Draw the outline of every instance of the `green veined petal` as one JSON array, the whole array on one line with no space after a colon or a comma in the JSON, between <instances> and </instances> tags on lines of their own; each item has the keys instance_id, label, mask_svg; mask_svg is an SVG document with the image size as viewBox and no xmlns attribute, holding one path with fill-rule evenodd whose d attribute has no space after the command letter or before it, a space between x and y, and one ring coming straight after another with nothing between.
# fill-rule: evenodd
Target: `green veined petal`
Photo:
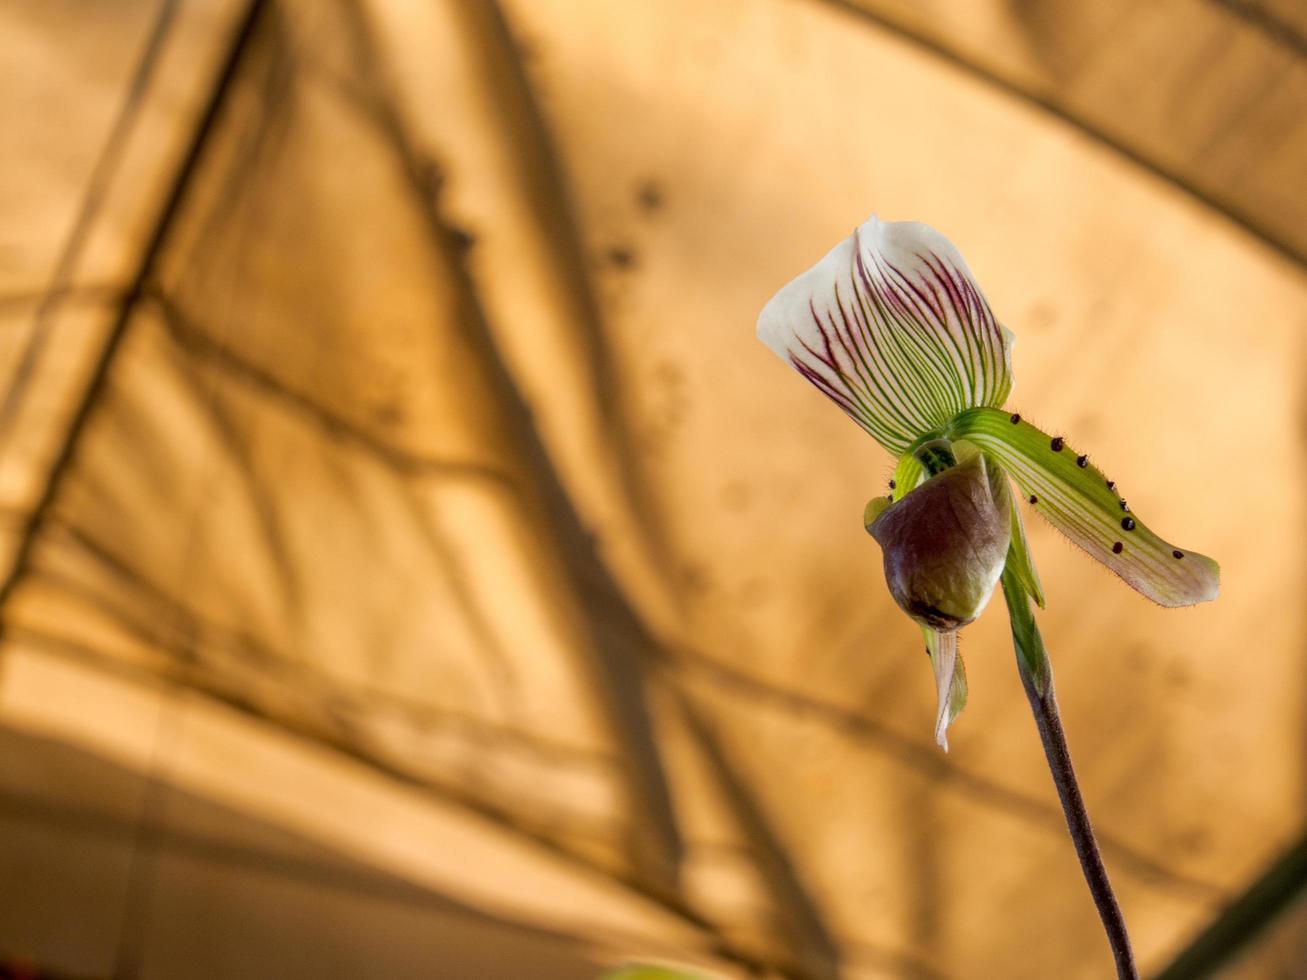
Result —
<instances>
[{"instance_id":1,"label":"green veined petal","mask_svg":"<svg viewBox=\"0 0 1307 980\"><path fill-rule=\"evenodd\" d=\"M922 631L936 680L938 706L934 738L944 751L948 752L947 729L965 707L968 694L968 688L963 661L957 649L957 631L939 632L923 626Z\"/></svg>"},{"instance_id":2,"label":"green veined petal","mask_svg":"<svg viewBox=\"0 0 1307 980\"><path fill-rule=\"evenodd\" d=\"M882 222L872 217L810 269L782 288L767 304L758 319L758 337L840 407L891 452L901 456L919 437L938 430L966 407L1001 405L1011 389L1010 340L995 318L957 249L938 231L916 222Z\"/></svg>"},{"instance_id":3,"label":"green veined petal","mask_svg":"<svg viewBox=\"0 0 1307 980\"><path fill-rule=\"evenodd\" d=\"M1025 494L1037 498L1036 509L1070 539L1144 595L1165 607L1179 607L1213 599L1219 594L1219 565L1209 557L1174 546L1151 532L1133 512L1127 510L1101 471L1065 446L1032 425L993 408L978 408L962 413L947 429L950 438L969 441L1000 463Z\"/></svg>"}]
</instances>

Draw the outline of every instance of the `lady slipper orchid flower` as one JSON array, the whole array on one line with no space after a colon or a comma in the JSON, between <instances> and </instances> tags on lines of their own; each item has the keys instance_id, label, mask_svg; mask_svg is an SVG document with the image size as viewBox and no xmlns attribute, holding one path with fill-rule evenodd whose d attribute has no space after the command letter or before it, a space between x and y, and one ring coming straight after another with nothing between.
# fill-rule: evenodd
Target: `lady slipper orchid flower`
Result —
<instances>
[{"instance_id":1,"label":"lady slipper orchid flower","mask_svg":"<svg viewBox=\"0 0 1307 980\"><path fill-rule=\"evenodd\" d=\"M947 750L946 730L966 702L965 674L957 650L957 631L979 615L1006 570L1021 592L1043 607L1044 599L1009 483L1058 530L1142 594L1168 608L1215 599L1219 586L1218 566L1212 559L1161 540L1132 512L1113 481L1057 435L1046 434L1003 406L1012 386L1011 335L999 324L957 249L940 232L916 222L887 223L872 217L813 267L781 289L761 311L757 337L832 400L898 460L889 496L870 501L863 523L882 548L887 582L895 601L922 627L934 669L939 701L935 738Z\"/></svg>"}]
</instances>

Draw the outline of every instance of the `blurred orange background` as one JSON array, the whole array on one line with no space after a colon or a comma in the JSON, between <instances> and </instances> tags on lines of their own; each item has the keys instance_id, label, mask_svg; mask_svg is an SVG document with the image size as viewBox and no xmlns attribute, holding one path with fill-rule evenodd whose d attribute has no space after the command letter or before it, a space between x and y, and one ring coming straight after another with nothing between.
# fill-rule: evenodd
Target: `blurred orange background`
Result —
<instances>
[{"instance_id":1,"label":"blurred orange background","mask_svg":"<svg viewBox=\"0 0 1307 980\"><path fill-rule=\"evenodd\" d=\"M1179 976L1307 977L1307 908L1293 900L1307 799L1303 381L1307 308L1307 12L1292 0L1049 0L253 0L8 0L0 15L0 845L0 956L68 977L588 978L627 958L677 960L726 977L1098 979L1111 968L1019 683L1001 607L963 634L972 694L945 756L932 745L933 683L916 628L893 606L860 515L893 469L886 453L753 339L760 306L871 213L933 224L956 242L1016 343L1013 407L1093 456L1158 532L1222 562L1223 596L1179 613L1154 608L1033 518L1028 525L1050 603L1040 616L1082 785L1145 972L1156 974L1196 940L1217 952ZM1257 914L1212 948L1231 907Z\"/></svg>"}]
</instances>

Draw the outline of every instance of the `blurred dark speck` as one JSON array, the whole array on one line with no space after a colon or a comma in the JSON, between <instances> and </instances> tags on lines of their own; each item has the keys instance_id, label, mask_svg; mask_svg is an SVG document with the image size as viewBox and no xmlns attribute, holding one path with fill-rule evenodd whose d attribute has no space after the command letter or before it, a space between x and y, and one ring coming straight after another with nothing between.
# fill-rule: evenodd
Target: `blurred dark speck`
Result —
<instances>
[{"instance_id":1,"label":"blurred dark speck","mask_svg":"<svg viewBox=\"0 0 1307 980\"><path fill-rule=\"evenodd\" d=\"M681 369L674 362L664 361L657 364L653 373L654 379L658 384L670 387L678 387L683 383L684 379Z\"/></svg>"},{"instance_id":2,"label":"blurred dark speck","mask_svg":"<svg viewBox=\"0 0 1307 980\"><path fill-rule=\"evenodd\" d=\"M1039 301L1032 306L1027 314L1024 326L1039 332L1045 332L1053 327L1057 319L1057 311L1051 303L1044 301Z\"/></svg>"},{"instance_id":3,"label":"blurred dark speck","mask_svg":"<svg viewBox=\"0 0 1307 980\"><path fill-rule=\"evenodd\" d=\"M1165 676L1166 681L1175 688L1183 690L1191 686L1193 679L1191 672L1183 664L1172 664L1167 670Z\"/></svg>"},{"instance_id":4,"label":"blurred dark speck","mask_svg":"<svg viewBox=\"0 0 1307 980\"><path fill-rule=\"evenodd\" d=\"M452 224L448 226L450 236L459 251L465 253L471 249L476 243L476 236L471 232L458 226Z\"/></svg>"},{"instance_id":5,"label":"blurred dark speck","mask_svg":"<svg viewBox=\"0 0 1307 980\"><path fill-rule=\"evenodd\" d=\"M641 209L650 213L660 210L665 202L664 192L659 184L653 180L646 180L637 187L636 199Z\"/></svg>"},{"instance_id":6,"label":"blurred dark speck","mask_svg":"<svg viewBox=\"0 0 1307 980\"><path fill-rule=\"evenodd\" d=\"M637 263L637 257L635 253L630 247L622 245L616 245L608 248L605 253L605 258L610 265L622 270L634 269Z\"/></svg>"},{"instance_id":7,"label":"blurred dark speck","mask_svg":"<svg viewBox=\"0 0 1307 980\"><path fill-rule=\"evenodd\" d=\"M1175 840L1176 846L1185 853L1191 855L1201 854L1210 848L1211 842L1209 833L1203 827L1195 827L1179 833Z\"/></svg>"},{"instance_id":8,"label":"blurred dark speck","mask_svg":"<svg viewBox=\"0 0 1307 980\"><path fill-rule=\"evenodd\" d=\"M419 159L417 166L417 179L433 199L439 198L446 182L446 175L443 165L437 160L430 157Z\"/></svg>"},{"instance_id":9,"label":"blurred dark speck","mask_svg":"<svg viewBox=\"0 0 1307 980\"><path fill-rule=\"evenodd\" d=\"M694 562L686 562L680 569L682 582L689 591L701 593L709 591L711 587L710 575L707 568L701 564Z\"/></svg>"}]
</instances>

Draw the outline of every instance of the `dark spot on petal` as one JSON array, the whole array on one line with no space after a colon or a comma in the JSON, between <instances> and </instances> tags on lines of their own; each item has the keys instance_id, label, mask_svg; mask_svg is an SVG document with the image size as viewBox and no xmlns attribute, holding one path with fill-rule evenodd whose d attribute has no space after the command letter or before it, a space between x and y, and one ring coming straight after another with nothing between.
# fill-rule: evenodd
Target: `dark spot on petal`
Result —
<instances>
[{"instance_id":1,"label":"dark spot on petal","mask_svg":"<svg viewBox=\"0 0 1307 980\"><path fill-rule=\"evenodd\" d=\"M1125 512L1129 512L1129 507L1127 502L1123 499L1119 501L1121 510Z\"/></svg>"},{"instance_id":2,"label":"dark spot on petal","mask_svg":"<svg viewBox=\"0 0 1307 980\"><path fill-rule=\"evenodd\" d=\"M1174 558L1178 559L1182 559L1184 557L1184 553L1178 550L1173 550L1172 554Z\"/></svg>"},{"instance_id":3,"label":"dark spot on petal","mask_svg":"<svg viewBox=\"0 0 1307 980\"><path fill-rule=\"evenodd\" d=\"M895 480L891 478L889 481L888 485L891 490L896 489L897 484Z\"/></svg>"},{"instance_id":4,"label":"dark spot on petal","mask_svg":"<svg viewBox=\"0 0 1307 980\"><path fill-rule=\"evenodd\" d=\"M1115 491L1115 482L1109 479L1110 480L1106 480L1106 484L1107 488L1111 491Z\"/></svg>"},{"instance_id":5,"label":"dark spot on petal","mask_svg":"<svg viewBox=\"0 0 1307 980\"><path fill-rule=\"evenodd\" d=\"M1118 541L1113 544L1112 550L1114 554L1120 554L1123 550L1123 542Z\"/></svg>"},{"instance_id":6,"label":"dark spot on petal","mask_svg":"<svg viewBox=\"0 0 1307 980\"><path fill-rule=\"evenodd\" d=\"M1015 413L1010 416L1010 422L1013 424L1017 424L1021 421L1021 417L1019 413Z\"/></svg>"},{"instance_id":7,"label":"dark spot on petal","mask_svg":"<svg viewBox=\"0 0 1307 980\"><path fill-rule=\"evenodd\" d=\"M1127 531L1131 531L1135 528L1136 524L1135 520L1130 517L1122 518L1121 524L1122 528Z\"/></svg>"},{"instance_id":8,"label":"dark spot on petal","mask_svg":"<svg viewBox=\"0 0 1307 980\"><path fill-rule=\"evenodd\" d=\"M1087 455L1081 455L1077 457L1076 462L1077 466L1083 469L1087 467L1088 458Z\"/></svg>"},{"instance_id":9,"label":"dark spot on petal","mask_svg":"<svg viewBox=\"0 0 1307 980\"><path fill-rule=\"evenodd\" d=\"M1052 438L1050 445L1054 452L1060 452L1064 446L1064 439L1060 436Z\"/></svg>"},{"instance_id":10,"label":"dark spot on petal","mask_svg":"<svg viewBox=\"0 0 1307 980\"><path fill-rule=\"evenodd\" d=\"M1037 495L1031 494L1028 499L1031 504L1037 504L1038 500Z\"/></svg>"},{"instance_id":11,"label":"dark spot on petal","mask_svg":"<svg viewBox=\"0 0 1307 980\"><path fill-rule=\"evenodd\" d=\"M894 497L892 492L888 494L887 495L887 499L893 502Z\"/></svg>"}]
</instances>

